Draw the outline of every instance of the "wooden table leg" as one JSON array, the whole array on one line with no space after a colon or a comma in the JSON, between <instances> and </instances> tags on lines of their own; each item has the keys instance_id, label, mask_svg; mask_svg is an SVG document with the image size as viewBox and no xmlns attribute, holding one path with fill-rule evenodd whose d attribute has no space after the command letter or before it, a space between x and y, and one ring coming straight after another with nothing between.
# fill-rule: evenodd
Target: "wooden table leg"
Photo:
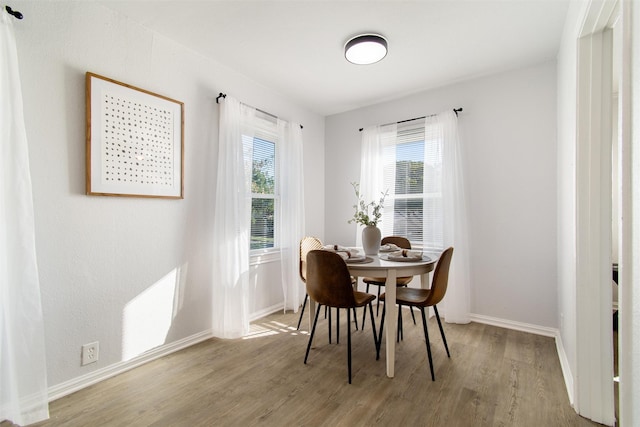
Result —
<instances>
[{"instance_id":1,"label":"wooden table leg","mask_svg":"<svg viewBox=\"0 0 640 427\"><path fill-rule=\"evenodd\" d=\"M386 336L385 334L386 344L387 375L390 379L394 377L395 349L397 322L396 289L396 271L393 269L389 269L385 284L385 300L386 320Z\"/></svg>"}]
</instances>

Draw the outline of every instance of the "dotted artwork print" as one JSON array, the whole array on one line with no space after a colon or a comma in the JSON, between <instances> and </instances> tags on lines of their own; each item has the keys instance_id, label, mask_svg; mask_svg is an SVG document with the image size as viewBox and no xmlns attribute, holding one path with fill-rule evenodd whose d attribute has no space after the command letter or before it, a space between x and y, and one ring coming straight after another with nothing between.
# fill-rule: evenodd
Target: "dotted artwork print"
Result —
<instances>
[{"instance_id":1,"label":"dotted artwork print","mask_svg":"<svg viewBox=\"0 0 640 427\"><path fill-rule=\"evenodd\" d=\"M123 96L105 90L102 94L102 175L103 182L111 184L126 185L170 187L174 186L174 158L173 131L174 127L172 111L166 108Z\"/></svg>"}]
</instances>

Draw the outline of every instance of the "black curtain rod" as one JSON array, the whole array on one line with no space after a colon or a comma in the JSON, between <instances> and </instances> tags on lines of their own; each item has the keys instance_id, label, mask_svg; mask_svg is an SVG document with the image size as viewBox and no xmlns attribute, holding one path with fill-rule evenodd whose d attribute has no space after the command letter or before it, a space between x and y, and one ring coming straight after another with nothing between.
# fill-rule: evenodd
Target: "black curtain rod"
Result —
<instances>
[{"instance_id":1,"label":"black curtain rod","mask_svg":"<svg viewBox=\"0 0 640 427\"><path fill-rule=\"evenodd\" d=\"M24 16L23 15L21 12L12 10L13 9L9 6L5 6L6 11L11 15L18 19L23 19Z\"/></svg>"},{"instance_id":2,"label":"black curtain rod","mask_svg":"<svg viewBox=\"0 0 640 427\"><path fill-rule=\"evenodd\" d=\"M432 114L432 115L413 118L395 122L397 124L403 123L416 120L424 119L424 118L436 116L438 114ZM456 115L458 117L458 113L463 111L463 108L454 108L453 110ZM382 126L393 124L393 121L392 123L388 123ZM359 131L363 131L364 128L360 128Z\"/></svg>"},{"instance_id":3,"label":"black curtain rod","mask_svg":"<svg viewBox=\"0 0 640 427\"><path fill-rule=\"evenodd\" d=\"M216 103L220 103L219 99L221 98L225 99L227 95L221 92L216 98ZM277 119L278 117L272 114L262 110L256 108L256 110L261 112L272 117ZM303 125L300 124L300 128L303 129Z\"/></svg>"}]
</instances>

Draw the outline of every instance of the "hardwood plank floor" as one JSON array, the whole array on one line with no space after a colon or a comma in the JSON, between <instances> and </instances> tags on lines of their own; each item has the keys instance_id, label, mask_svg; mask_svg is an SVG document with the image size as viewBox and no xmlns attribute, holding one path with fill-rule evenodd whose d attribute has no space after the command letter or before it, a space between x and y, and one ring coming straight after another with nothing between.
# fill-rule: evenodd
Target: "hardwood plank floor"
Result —
<instances>
[{"instance_id":1,"label":"hardwood plank floor","mask_svg":"<svg viewBox=\"0 0 640 427\"><path fill-rule=\"evenodd\" d=\"M369 320L364 331L354 331L352 337L353 377L351 386L347 381L346 355L347 351L346 315L342 312L340 343L328 344L326 320L320 320L307 365L302 364L309 333L296 330L297 314L272 314L252 324L252 335L246 339L229 340L211 339L157 360L52 402L50 406L51 419L35 426L253 426L397 426L589 426L598 425L577 415L570 407L553 339L476 323L465 325L443 324L452 356L448 359L434 318L430 319L429 327L436 381L431 382L422 325L414 325L408 312L404 316L404 339L396 347L396 376L392 380L385 376L384 343L380 361L375 361L375 350Z\"/></svg>"}]
</instances>

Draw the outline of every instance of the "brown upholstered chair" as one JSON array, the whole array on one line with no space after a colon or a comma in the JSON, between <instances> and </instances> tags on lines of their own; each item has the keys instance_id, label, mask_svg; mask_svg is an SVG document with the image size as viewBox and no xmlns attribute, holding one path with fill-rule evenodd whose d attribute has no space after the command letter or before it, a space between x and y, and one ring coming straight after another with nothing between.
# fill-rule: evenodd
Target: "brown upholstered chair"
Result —
<instances>
[{"instance_id":1,"label":"brown upholstered chair","mask_svg":"<svg viewBox=\"0 0 640 427\"><path fill-rule=\"evenodd\" d=\"M339 255L333 252L321 250L312 250L307 254L306 287L308 296L318 304L306 351L304 362L306 364L315 332L321 305L347 310L348 363L348 379L351 384L351 311L357 307L369 307L375 346L377 351L378 344L371 302L375 299L375 295L365 293L354 290L351 277L345 262Z\"/></svg>"},{"instance_id":2,"label":"brown upholstered chair","mask_svg":"<svg viewBox=\"0 0 640 427\"><path fill-rule=\"evenodd\" d=\"M407 238L400 236L387 236L382 239L381 243L382 245L389 244L394 244L400 248L407 249L411 249L411 243ZM366 292L369 292L370 285L378 286L377 296L380 297L381 287L385 286L386 278L380 278L366 277L362 279L366 286ZM396 286L401 287L405 287L410 283L414 276L409 276L407 277L398 277L396 280ZM379 313L379 308L380 300L378 299L376 311L376 317ZM363 329L364 327L365 316L363 314L362 327ZM415 325L415 317L412 310L411 313Z\"/></svg>"},{"instance_id":3,"label":"brown upholstered chair","mask_svg":"<svg viewBox=\"0 0 640 427\"><path fill-rule=\"evenodd\" d=\"M449 269L453 252L453 248L449 246L441 255L437 263L434 273L430 289L402 288L397 289L396 302L399 306L399 310L403 305L419 308L421 312L424 332L431 374L432 381L436 381L433 368L431 348L429 340L425 308L433 307L435 313L442 338L448 357L450 357L449 351L445 335L437 308L437 304L442 300L445 295L448 284ZM386 308L386 304L384 304L379 335L381 338L383 330ZM381 339L377 343L377 358L379 358ZM381 294L380 298L384 303L386 294Z\"/></svg>"},{"instance_id":4,"label":"brown upholstered chair","mask_svg":"<svg viewBox=\"0 0 640 427\"><path fill-rule=\"evenodd\" d=\"M323 243L318 238L310 236L302 238L300 242L299 274L302 281L306 284L306 258L308 253L312 250L318 250L323 248ZM305 309L308 299L308 294L305 295L297 326L297 330L299 330ZM329 322L329 342L331 343L332 338L331 331L331 311L328 312ZM356 329L359 329L355 315L355 308L354 311L354 318ZM336 334L337 341L339 344L339 329ZM352 285L356 284L355 278L352 277ZM339 313L337 313L337 322L339 325ZM325 319L327 316L327 312L325 309Z\"/></svg>"}]
</instances>

